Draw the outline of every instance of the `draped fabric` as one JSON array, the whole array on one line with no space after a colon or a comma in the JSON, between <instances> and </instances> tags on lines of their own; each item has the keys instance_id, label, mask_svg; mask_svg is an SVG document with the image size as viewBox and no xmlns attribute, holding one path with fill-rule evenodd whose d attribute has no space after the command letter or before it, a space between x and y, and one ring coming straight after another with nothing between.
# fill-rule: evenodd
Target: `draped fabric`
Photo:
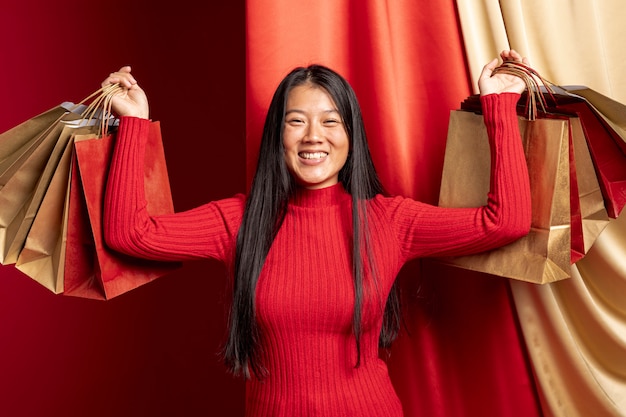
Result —
<instances>
[{"instance_id":1,"label":"draped fabric","mask_svg":"<svg viewBox=\"0 0 626 417\"><path fill-rule=\"evenodd\" d=\"M473 88L467 69L455 5L452 0L432 2L363 0L320 0L313 2L301 0L247 0L247 154L248 182L253 175L265 111L279 82L293 67L317 63L327 65L344 75L353 86L361 103L373 158L384 185L391 194L402 194L433 204L437 203L450 109L456 109ZM407 416L521 416L539 416L533 379L529 371L506 280L472 273L424 261L407 265L399 277L405 300L405 328L387 356L391 375ZM496 51L485 62L497 56Z\"/></svg>"},{"instance_id":2,"label":"draped fabric","mask_svg":"<svg viewBox=\"0 0 626 417\"><path fill-rule=\"evenodd\" d=\"M547 79L561 85L585 85L622 103L626 103L626 52L623 47L623 42L626 37L626 26L624 22L623 2L619 0L585 1L568 0L456 0L471 77L475 86L475 77L485 61L500 50L512 48L529 57L532 65Z\"/></svg>"},{"instance_id":3,"label":"draped fabric","mask_svg":"<svg viewBox=\"0 0 626 417\"><path fill-rule=\"evenodd\" d=\"M626 416L626 219L623 215L607 226L585 258L572 266L572 279L543 286L512 282L512 291L538 386L544 415L548 417L607 417ZM552 82L562 85L585 85L622 103L626 103L626 52L623 47L626 31L624 23L623 2L619 0L590 1L558 0L548 2L540 0L457 0L458 8L470 68L478 68L486 57L501 49L514 48L530 58L532 66Z\"/></svg>"}]
</instances>

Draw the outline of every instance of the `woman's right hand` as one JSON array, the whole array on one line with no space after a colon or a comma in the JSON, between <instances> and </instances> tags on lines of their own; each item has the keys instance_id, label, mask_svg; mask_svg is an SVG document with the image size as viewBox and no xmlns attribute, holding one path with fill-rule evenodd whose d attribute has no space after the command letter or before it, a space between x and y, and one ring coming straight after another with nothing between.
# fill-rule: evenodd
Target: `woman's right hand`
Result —
<instances>
[{"instance_id":1,"label":"woman's right hand","mask_svg":"<svg viewBox=\"0 0 626 417\"><path fill-rule=\"evenodd\" d=\"M111 103L113 112L119 116L137 117L147 119L149 118L149 107L147 97L145 93L139 86L136 80L132 75L130 66L123 66L119 71L111 73L102 83L102 87L114 84L119 84L124 89L114 96Z\"/></svg>"}]
</instances>

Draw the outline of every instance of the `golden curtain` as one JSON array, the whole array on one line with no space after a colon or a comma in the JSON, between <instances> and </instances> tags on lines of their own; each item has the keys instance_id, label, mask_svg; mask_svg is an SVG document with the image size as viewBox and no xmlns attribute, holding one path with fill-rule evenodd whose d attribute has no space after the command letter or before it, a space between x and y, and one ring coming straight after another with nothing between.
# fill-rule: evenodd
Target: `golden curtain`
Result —
<instances>
[{"instance_id":1,"label":"golden curtain","mask_svg":"<svg viewBox=\"0 0 626 417\"><path fill-rule=\"evenodd\" d=\"M626 416L626 214L607 226L585 258L572 266L572 279L541 286L515 281L511 285L516 307L536 378L544 415L548 417ZM575 0L456 0L471 76L475 76L484 62L501 50L512 48L529 57L532 66L549 80L560 85L585 85L622 103L626 103L626 52L622 42L626 37L622 0L585 1Z\"/></svg>"}]
</instances>

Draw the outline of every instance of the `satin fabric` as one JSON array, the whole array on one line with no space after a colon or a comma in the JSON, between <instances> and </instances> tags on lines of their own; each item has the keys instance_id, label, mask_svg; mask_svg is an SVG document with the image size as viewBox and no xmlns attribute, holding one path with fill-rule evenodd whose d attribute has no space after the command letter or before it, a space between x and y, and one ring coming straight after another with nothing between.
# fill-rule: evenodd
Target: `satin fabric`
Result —
<instances>
[{"instance_id":1,"label":"satin fabric","mask_svg":"<svg viewBox=\"0 0 626 417\"><path fill-rule=\"evenodd\" d=\"M395 2L335 0L306 1L280 0L247 0L247 162L249 183L254 172L264 114L278 83L293 67L315 63L327 65L344 75L353 86L361 104L373 158L382 181L390 193L413 197L432 204L437 204L449 116L472 91L454 1L418 2L403 0ZM405 328L391 350L382 354L388 359L391 376L407 416L539 416L533 381L529 371L505 280L448 267L431 262L417 262L406 266L400 275L405 304Z\"/></svg>"},{"instance_id":2,"label":"satin fabric","mask_svg":"<svg viewBox=\"0 0 626 417\"><path fill-rule=\"evenodd\" d=\"M541 286L512 281L512 291L531 360L533 372L536 376L543 413L546 417L607 417L626 416L626 263L626 217L623 213L617 220L612 220L599 236L586 256L571 267L572 279ZM521 0L456 0L470 69L479 67L484 57L511 46L530 58L532 66L550 81L560 85L585 85L621 103L626 103L626 52L623 47L626 32L620 0L608 0L600 2Z\"/></svg>"}]
</instances>

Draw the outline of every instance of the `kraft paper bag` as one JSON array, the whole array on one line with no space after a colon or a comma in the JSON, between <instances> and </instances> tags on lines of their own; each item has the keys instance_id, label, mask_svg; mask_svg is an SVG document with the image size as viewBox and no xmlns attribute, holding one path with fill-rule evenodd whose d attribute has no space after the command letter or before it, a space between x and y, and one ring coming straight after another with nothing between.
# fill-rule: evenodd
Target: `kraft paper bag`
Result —
<instances>
[{"instance_id":1,"label":"kraft paper bag","mask_svg":"<svg viewBox=\"0 0 626 417\"><path fill-rule=\"evenodd\" d=\"M19 254L22 249L35 217L37 213L55 172L58 168L63 154L68 145L71 136L78 131L84 133L94 130L94 127L80 127L75 124L68 124L61 122L62 129L52 151L49 155L44 168L36 183L33 193L19 212L14 217L6 235L4 259L4 264L11 264L16 262Z\"/></svg>"},{"instance_id":2,"label":"kraft paper bag","mask_svg":"<svg viewBox=\"0 0 626 417\"><path fill-rule=\"evenodd\" d=\"M489 251L467 256L439 258L443 262L462 268L534 283L542 284L569 278L571 253L570 206L569 126L568 120L548 119L539 119L532 121L519 117L519 125L526 155L530 179L532 206L532 221L530 234L508 245ZM451 112L440 193L440 205L446 207L477 207L486 204L490 180L490 149L487 134L482 115L467 111L456 110Z\"/></svg>"},{"instance_id":3,"label":"kraft paper bag","mask_svg":"<svg viewBox=\"0 0 626 417\"><path fill-rule=\"evenodd\" d=\"M0 192L0 263L7 264L6 256L19 227L20 213L35 191L37 183L43 172L53 150L63 129L63 125L59 123L52 127L44 136L34 150L6 180Z\"/></svg>"},{"instance_id":4,"label":"kraft paper bag","mask_svg":"<svg viewBox=\"0 0 626 417\"><path fill-rule=\"evenodd\" d=\"M36 147L36 143L44 137L44 132L54 125L58 123L68 110L61 106L57 106L42 113L0 134L0 184L3 185L7 181L2 179L6 173L10 177L19 164L15 165L20 158L27 158L29 154L33 152ZM12 166L14 171L9 171Z\"/></svg>"},{"instance_id":5,"label":"kraft paper bag","mask_svg":"<svg viewBox=\"0 0 626 417\"><path fill-rule=\"evenodd\" d=\"M60 153L54 151L64 126L69 123L75 123L80 117L72 103L64 103L24 122L0 135L0 157L2 161L0 171L0 261L3 265L14 263L23 242L28 225L21 225L24 218L31 205L36 205L36 200L40 195L35 196L37 189L44 189ZM45 170L48 178L42 179Z\"/></svg>"},{"instance_id":6,"label":"kraft paper bag","mask_svg":"<svg viewBox=\"0 0 626 417\"><path fill-rule=\"evenodd\" d=\"M99 138L75 136L74 147L75 151L70 176L65 244L64 295L98 299L109 299L120 295L174 271L182 265L178 262L161 262L138 259L115 252L106 246L103 235L103 204L109 165L114 146L115 134ZM146 147L144 184L148 210L152 214L170 214L174 211L163 147L159 122L152 122Z\"/></svg>"},{"instance_id":7,"label":"kraft paper bag","mask_svg":"<svg viewBox=\"0 0 626 417\"><path fill-rule=\"evenodd\" d=\"M78 134L84 135L94 130L94 127L81 127L73 125L67 125L61 136L67 136L63 146L59 145L62 150L59 160L36 210L33 203L22 224L23 229L31 221L24 243L15 262L15 267L26 275L38 282L56 294L63 292L64 240L64 227L67 223L66 210L68 181L73 151L74 136Z\"/></svg>"}]
</instances>

